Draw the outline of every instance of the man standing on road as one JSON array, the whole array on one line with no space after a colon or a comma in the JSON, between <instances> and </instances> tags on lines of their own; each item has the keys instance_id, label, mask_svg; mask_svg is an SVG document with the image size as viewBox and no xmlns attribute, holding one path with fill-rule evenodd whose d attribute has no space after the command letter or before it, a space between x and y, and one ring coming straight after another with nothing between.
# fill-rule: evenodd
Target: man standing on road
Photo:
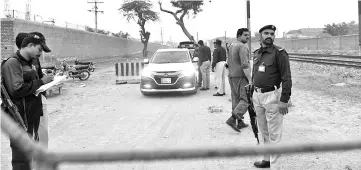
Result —
<instances>
[{"instance_id":1,"label":"man standing on road","mask_svg":"<svg viewBox=\"0 0 361 170\"><path fill-rule=\"evenodd\" d=\"M32 62L32 61L40 56L43 51L50 52L50 50L45 43L45 39L34 34L28 34L21 43L21 49L17 51L14 55L5 61L1 68L1 72L5 87L12 101L19 110L19 112L22 117L28 124L28 134L36 139L38 138L38 131L40 116L43 115L41 96L35 96L34 93L39 87L52 81L54 76L45 76L42 78L39 77L38 72ZM20 150L15 142L10 138L10 146L12 150L12 162L13 170L30 170L31 168L29 159L24 151Z\"/></svg>"},{"instance_id":2,"label":"man standing on road","mask_svg":"<svg viewBox=\"0 0 361 170\"><path fill-rule=\"evenodd\" d=\"M226 122L229 126L233 128L235 131L240 132L240 129L248 126L249 125L243 122L244 116L248 109L248 102L246 93L245 86L248 85L251 80L251 70L249 62L249 50L247 44L248 39L249 41L249 32L247 28L238 29L236 36L237 40L230 45L229 49L229 53L227 62L228 68L229 73L228 74L231 91L232 105L232 114L230 118Z\"/></svg>"},{"instance_id":3,"label":"man standing on road","mask_svg":"<svg viewBox=\"0 0 361 170\"><path fill-rule=\"evenodd\" d=\"M40 93L42 99L43 113L43 114L40 119L39 132L39 142L45 146L46 147L48 147L49 134L48 127L48 120L47 103L46 92L41 92L43 93ZM42 68L40 62L40 56L34 60L34 64L36 67L38 71L39 77L41 78L43 77ZM32 32L28 34L34 34L39 36L40 37L45 39L44 35L38 32Z\"/></svg>"},{"instance_id":4,"label":"man standing on road","mask_svg":"<svg viewBox=\"0 0 361 170\"><path fill-rule=\"evenodd\" d=\"M226 50L221 45L222 41L218 39L216 39L215 44L215 48L213 53L212 68L213 71L216 70L216 81L217 93L212 96L221 96L225 95L225 68L226 54Z\"/></svg>"},{"instance_id":5,"label":"man standing on road","mask_svg":"<svg viewBox=\"0 0 361 170\"><path fill-rule=\"evenodd\" d=\"M291 94L291 90L292 84L289 57L285 50L273 44L275 37L275 33L276 27L272 25L266 25L259 30L261 37L261 47L254 52L255 56L254 60L253 75L253 82L254 90L253 97L253 102L257 117L258 126L261 134L262 134L261 140L265 144L276 144L280 142L282 136L283 116L288 113L288 104ZM282 169L279 160L280 154L274 155L264 155L263 161L255 162L254 165L258 168Z\"/></svg>"},{"instance_id":6,"label":"man standing on road","mask_svg":"<svg viewBox=\"0 0 361 170\"><path fill-rule=\"evenodd\" d=\"M199 39L198 44L200 45L199 50L199 58L198 65L200 68L202 75L202 88L199 90L209 90L210 82L210 67L211 55L211 51L209 47L204 45L203 41Z\"/></svg>"},{"instance_id":7,"label":"man standing on road","mask_svg":"<svg viewBox=\"0 0 361 170\"><path fill-rule=\"evenodd\" d=\"M46 147L48 147L48 120L47 105L46 92L42 92L40 93L42 100L43 114L40 119L39 129L38 130L39 138L39 142L42 144ZM32 60L32 64L35 66L38 73L40 79L43 78L42 68L39 60L40 56L36 57L38 58ZM27 33L25 33L22 32L18 34L16 38L16 45L20 51L22 40L29 34ZM34 34L39 36L40 37L44 37L43 34L42 34L38 32L31 32L30 34Z\"/></svg>"},{"instance_id":8,"label":"man standing on road","mask_svg":"<svg viewBox=\"0 0 361 170\"><path fill-rule=\"evenodd\" d=\"M197 67L198 69L198 80L197 84L198 82L198 87L201 87L202 85L202 76L201 71L199 66ZM199 57L199 45L197 44L195 44L195 50L193 56L193 58L196 57L200 58Z\"/></svg>"}]
</instances>

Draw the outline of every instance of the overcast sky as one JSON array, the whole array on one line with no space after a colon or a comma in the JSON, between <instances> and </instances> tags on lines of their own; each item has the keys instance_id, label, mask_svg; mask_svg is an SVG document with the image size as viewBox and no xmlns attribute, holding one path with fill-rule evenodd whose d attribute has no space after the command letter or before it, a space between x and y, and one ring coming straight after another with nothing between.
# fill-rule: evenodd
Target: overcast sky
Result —
<instances>
[{"instance_id":1,"label":"overcast sky","mask_svg":"<svg viewBox=\"0 0 361 170\"><path fill-rule=\"evenodd\" d=\"M358 11L357 0L251 0L251 29L252 33L257 32L263 25L272 24L277 27L278 36L282 36L282 33L290 30L302 28L323 28L325 24L343 22L358 21ZM198 38L205 40L224 35L226 30L227 36L234 37L238 28L247 27L246 8L246 0L212 0L211 4L209 0L205 0L202 12L195 18L190 17L185 19L185 23L188 30L196 39L198 31ZM54 18L58 24L67 22L82 25L88 25L95 28L94 19L94 13L86 11L93 8L93 4L87 3L95 0L31 0L31 13L42 16L43 20L47 20L47 18ZM122 31L130 33L132 37L139 38L139 26L132 20L129 24L118 11L124 0L97 0L105 3L98 5L99 10L103 10L104 14L98 14L98 28L116 32ZM161 40L161 26L163 29L163 41L173 40L177 42L187 40L181 29L172 16L159 10L158 0L152 0L154 11L159 12L161 20L160 22L146 24L146 29L151 32L151 41L157 40ZM28 0L9 0L11 9L25 12L25 5ZM164 9L176 11L171 5L169 0L162 0ZM1 17L4 17L4 0L0 0ZM38 16L38 20L42 19Z\"/></svg>"}]
</instances>

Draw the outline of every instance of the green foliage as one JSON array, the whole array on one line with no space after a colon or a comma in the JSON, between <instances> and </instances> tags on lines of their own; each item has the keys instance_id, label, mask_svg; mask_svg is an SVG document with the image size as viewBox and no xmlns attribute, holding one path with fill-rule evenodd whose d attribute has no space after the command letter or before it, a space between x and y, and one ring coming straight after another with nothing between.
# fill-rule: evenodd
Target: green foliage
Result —
<instances>
[{"instance_id":1,"label":"green foliage","mask_svg":"<svg viewBox=\"0 0 361 170\"><path fill-rule=\"evenodd\" d=\"M136 20L136 18L138 19L138 23L141 23L141 21L158 21L159 19L158 13L151 10L151 9L153 5L148 0L146 1L132 1L124 3L119 10L121 14L122 12L123 17L126 17L128 22L131 20Z\"/></svg>"},{"instance_id":2,"label":"green foliage","mask_svg":"<svg viewBox=\"0 0 361 170\"><path fill-rule=\"evenodd\" d=\"M109 31L101 30L103 29L99 29L98 28L97 33L110 36L124 38L128 39L130 36L130 34L126 32L127 33L123 33L121 30L119 33L113 33ZM95 29L88 26L85 26L85 30L89 32L94 32L95 34Z\"/></svg>"},{"instance_id":3,"label":"green foliage","mask_svg":"<svg viewBox=\"0 0 361 170\"><path fill-rule=\"evenodd\" d=\"M194 19L198 13L201 12L202 12L201 6L204 5L203 1L184 1L172 0L171 3L173 7L180 8L176 13L178 13L182 12L188 15L190 14L194 15L193 16Z\"/></svg>"},{"instance_id":4,"label":"green foliage","mask_svg":"<svg viewBox=\"0 0 361 170\"><path fill-rule=\"evenodd\" d=\"M358 34L358 24L355 23L355 21L351 21L350 23L343 22L338 24L334 23L325 25L324 32L324 33L328 33L333 36L347 35L352 34Z\"/></svg>"},{"instance_id":5,"label":"green foliage","mask_svg":"<svg viewBox=\"0 0 361 170\"><path fill-rule=\"evenodd\" d=\"M111 33L112 36L117 37L128 39L130 36L130 34L126 32L127 33L123 33L121 30L119 33Z\"/></svg>"}]
</instances>

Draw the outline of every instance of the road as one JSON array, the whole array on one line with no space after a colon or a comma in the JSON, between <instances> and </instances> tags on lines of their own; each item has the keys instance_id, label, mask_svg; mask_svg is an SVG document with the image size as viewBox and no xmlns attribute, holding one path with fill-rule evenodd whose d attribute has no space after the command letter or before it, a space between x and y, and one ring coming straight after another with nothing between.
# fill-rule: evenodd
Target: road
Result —
<instances>
[{"instance_id":1,"label":"road","mask_svg":"<svg viewBox=\"0 0 361 170\"><path fill-rule=\"evenodd\" d=\"M114 67L113 64L98 66L96 70L86 82L67 80L62 94L48 99L50 115L49 119L50 137L49 150L82 150L99 149L112 151L116 150L148 148L198 147L225 146L240 146L257 145L250 127L245 129L240 134L234 131L224 123L230 115L231 102L228 82L226 89L226 96L218 97L213 97L214 89L207 91L199 91L194 95L179 95L175 94L151 96L143 96L139 90L139 84L132 84L116 85ZM360 106L299 88L293 88L292 101L294 105L284 120L284 143L290 143L354 139L361 137L361 126ZM82 164L62 164L59 169L87 169L91 170L100 169L108 170L123 169L152 169L156 170L165 169L253 169L253 163L259 157L249 157L245 158L234 158L160 161L154 162L138 162ZM348 167L352 169L361 169L361 150L356 151L287 155L281 158L285 169L309 169L313 170L328 169L344 169ZM1 169L11 169L11 154L7 137L2 134L1 163ZM208 107L220 104L223 108L222 113L209 113ZM245 119L249 122L248 114Z\"/></svg>"}]
</instances>

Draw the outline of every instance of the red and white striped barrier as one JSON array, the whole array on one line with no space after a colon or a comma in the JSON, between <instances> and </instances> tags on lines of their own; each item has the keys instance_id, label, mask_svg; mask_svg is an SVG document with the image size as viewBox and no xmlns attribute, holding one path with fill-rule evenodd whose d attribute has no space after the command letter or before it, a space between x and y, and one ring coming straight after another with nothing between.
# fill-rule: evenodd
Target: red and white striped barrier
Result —
<instances>
[{"instance_id":1,"label":"red and white striped barrier","mask_svg":"<svg viewBox=\"0 0 361 170\"><path fill-rule=\"evenodd\" d=\"M136 83L139 83L140 81L141 73L144 67L145 67L145 63L144 63L140 61L135 61L137 62L125 62L117 63L115 64L116 78L116 84Z\"/></svg>"}]
</instances>

